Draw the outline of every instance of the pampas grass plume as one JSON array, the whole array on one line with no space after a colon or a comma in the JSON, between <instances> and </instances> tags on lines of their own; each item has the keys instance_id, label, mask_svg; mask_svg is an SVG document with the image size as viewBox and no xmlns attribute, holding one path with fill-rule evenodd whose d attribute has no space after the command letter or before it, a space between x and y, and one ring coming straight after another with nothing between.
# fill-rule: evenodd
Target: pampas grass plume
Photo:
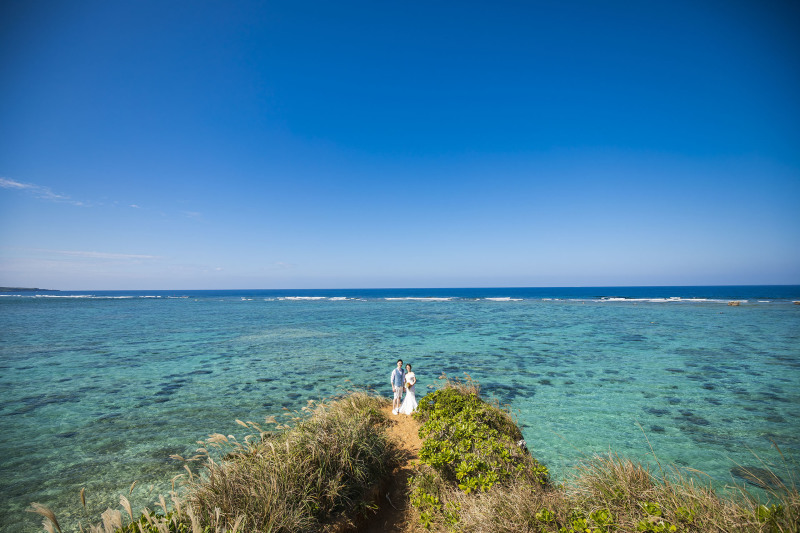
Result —
<instances>
[{"instance_id":1,"label":"pampas grass plume","mask_svg":"<svg viewBox=\"0 0 800 533\"><path fill-rule=\"evenodd\" d=\"M29 512L33 512L39 514L44 517L51 522L60 533L62 532L60 525L59 525L54 513L48 508L38 503L34 502L28 510Z\"/></svg>"},{"instance_id":2,"label":"pampas grass plume","mask_svg":"<svg viewBox=\"0 0 800 533\"><path fill-rule=\"evenodd\" d=\"M131 520L133 520L133 518L132 509L129 501L124 495L120 495L120 504L125 510L128 514Z\"/></svg>"}]
</instances>

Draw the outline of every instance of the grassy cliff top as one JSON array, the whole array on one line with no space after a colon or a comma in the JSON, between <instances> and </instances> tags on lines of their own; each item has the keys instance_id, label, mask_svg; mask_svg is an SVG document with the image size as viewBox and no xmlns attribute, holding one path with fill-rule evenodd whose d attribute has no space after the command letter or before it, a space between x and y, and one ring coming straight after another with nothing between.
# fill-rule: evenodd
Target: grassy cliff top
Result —
<instances>
[{"instance_id":1,"label":"grassy cliff top","mask_svg":"<svg viewBox=\"0 0 800 533\"><path fill-rule=\"evenodd\" d=\"M800 501L796 487L779 484L771 489L771 501L764 505L741 488L736 495L723 497L674 468L652 473L647 467L612 454L592 459L577 467L569 483L553 485L546 468L531 455L509 410L481 398L477 382L447 380L440 389L421 398L415 418L420 425L421 448L405 490L408 500L398 508L410 510L401 522L406 531L598 533L619 532L798 532ZM356 529L354 516L369 516L385 499L376 496L376 488L384 484L401 461L398 442L389 436L388 399L362 392L355 392L318 404L311 404L288 425L277 424L268 431L251 422L238 422L252 431L242 442L216 433L187 461L180 494L171 494L171 505L161 498L156 509L135 518L125 497L121 497L119 510L106 510L101 522L84 530L93 533L128 533L341 532ZM54 514L36 503L31 510L44 516L44 529L62 531Z\"/></svg>"}]
</instances>

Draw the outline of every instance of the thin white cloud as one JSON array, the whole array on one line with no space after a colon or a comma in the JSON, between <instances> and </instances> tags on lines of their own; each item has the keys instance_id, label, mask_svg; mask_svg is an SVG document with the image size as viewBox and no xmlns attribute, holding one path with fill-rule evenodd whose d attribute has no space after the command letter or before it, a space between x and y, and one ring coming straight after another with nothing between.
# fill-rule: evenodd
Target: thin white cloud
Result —
<instances>
[{"instance_id":1,"label":"thin white cloud","mask_svg":"<svg viewBox=\"0 0 800 533\"><path fill-rule=\"evenodd\" d=\"M162 258L159 256L140 254L125 254L90 251L54 250L49 252L56 254L94 259L123 260L155 260Z\"/></svg>"},{"instance_id":2,"label":"thin white cloud","mask_svg":"<svg viewBox=\"0 0 800 533\"><path fill-rule=\"evenodd\" d=\"M33 185L21 183L16 181L4 178L0 178L0 187L14 189L32 189L37 187Z\"/></svg>"},{"instance_id":3,"label":"thin white cloud","mask_svg":"<svg viewBox=\"0 0 800 533\"><path fill-rule=\"evenodd\" d=\"M84 202L77 201L72 199L68 196L55 193L48 187L28 183L24 183L9 179L0 177L0 186L1 188L25 191L40 199L57 202L63 202L78 206L87 206Z\"/></svg>"},{"instance_id":4,"label":"thin white cloud","mask_svg":"<svg viewBox=\"0 0 800 533\"><path fill-rule=\"evenodd\" d=\"M96 207L105 205L109 205L117 207L122 207L126 206L131 209L141 210L142 212L151 211L152 208L144 207L135 203L121 202L115 201L110 203L96 202L87 202L76 200L67 195L55 193L50 187L35 184L22 182L7 178L0 177L0 188L18 191L28 194L42 200L69 204L82 207ZM188 211L184 210L179 213L185 217L196 220L203 220L203 213L196 211ZM167 213L162 213L163 216L167 216Z\"/></svg>"}]
</instances>

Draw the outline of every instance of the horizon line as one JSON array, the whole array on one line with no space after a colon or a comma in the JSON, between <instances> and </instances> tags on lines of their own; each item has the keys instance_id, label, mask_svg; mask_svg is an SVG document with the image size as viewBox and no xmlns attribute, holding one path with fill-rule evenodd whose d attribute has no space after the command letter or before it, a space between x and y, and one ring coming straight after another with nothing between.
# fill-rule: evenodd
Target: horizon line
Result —
<instances>
[{"instance_id":1,"label":"horizon line","mask_svg":"<svg viewBox=\"0 0 800 533\"><path fill-rule=\"evenodd\" d=\"M560 285L535 286L509 285L487 286L421 286L409 287L405 286L385 287L324 287L302 288L228 288L224 289L190 288L156 289L140 289L128 288L106 289L51 289L32 287L8 286L0 286L0 290L11 291L15 290L24 291L59 292L82 292L99 291L112 292L135 291L139 292L146 291L156 292L179 291L301 291L330 290L368 290L372 291L387 290L425 290L438 289L442 290L513 289L581 289L604 288L676 288L683 287L687 288L698 287L800 287L800 283L780 283L776 284L714 284L692 285L677 284L659 285Z\"/></svg>"}]
</instances>

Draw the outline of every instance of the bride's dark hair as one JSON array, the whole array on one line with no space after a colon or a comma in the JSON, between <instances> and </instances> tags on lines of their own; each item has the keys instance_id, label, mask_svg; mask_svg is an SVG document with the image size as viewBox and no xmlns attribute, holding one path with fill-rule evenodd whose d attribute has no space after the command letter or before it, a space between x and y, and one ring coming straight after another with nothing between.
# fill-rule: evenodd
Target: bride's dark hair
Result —
<instances>
[{"instance_id":1,"label":"bride's dark hair","mask_svg":"<svg viewBox=\"0 0 800 533\"><path fill-rule=\"evenodd\" d=\"M410 369L412 368L412 366L409 362L408 364L405 365Z\"/></svg>"}]
</instances>

